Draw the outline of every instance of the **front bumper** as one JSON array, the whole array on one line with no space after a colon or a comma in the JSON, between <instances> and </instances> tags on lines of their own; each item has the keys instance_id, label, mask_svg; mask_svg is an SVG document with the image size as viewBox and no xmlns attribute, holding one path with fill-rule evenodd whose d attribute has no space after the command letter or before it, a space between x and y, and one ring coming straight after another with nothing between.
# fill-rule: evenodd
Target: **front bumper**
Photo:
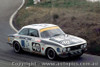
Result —
<instances>
[{"instance_id":1,"label":"front bumper","mask_svg":"<svg viewBox=\"0 0 100 67\"><path fill-rule=\"evenodd\" d=\"M65 53L59 54L58 56L63 58L76 56L82 55L83 53L87 51L86 47L85 49L81 49L75 50Z\"/></svg>"}]
</instances>

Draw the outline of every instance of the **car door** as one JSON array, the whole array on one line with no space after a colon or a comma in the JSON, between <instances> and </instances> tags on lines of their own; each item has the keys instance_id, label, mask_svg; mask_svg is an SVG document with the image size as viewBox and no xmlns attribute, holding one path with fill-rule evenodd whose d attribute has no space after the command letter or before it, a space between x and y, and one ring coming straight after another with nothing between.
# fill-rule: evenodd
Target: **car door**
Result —
<instances>
[{"instance_id":1,"label":"car door","mask_svg":"<svg viewBox=\"0 0 100 67\"><path fill-rule=\"evenodd\" d=\"M19 39L21 46L23 49L27 49L27 47L29 44L28 39L29 29L27 28L22 29L19 33Z\"/></svg>"},{"instance_id":2,"label":"car door","mask_svg":"<svg viewBox=\"0 0 100 67\"><path fill-rule=\"evenodd\" d=\"M40 53L41 51L41 47L39 34L38 30L34 29L29 29L29 35L32 39L31 38L30 44L31 48L30 46L31 51Z\"/></svg>"}]
</instances>

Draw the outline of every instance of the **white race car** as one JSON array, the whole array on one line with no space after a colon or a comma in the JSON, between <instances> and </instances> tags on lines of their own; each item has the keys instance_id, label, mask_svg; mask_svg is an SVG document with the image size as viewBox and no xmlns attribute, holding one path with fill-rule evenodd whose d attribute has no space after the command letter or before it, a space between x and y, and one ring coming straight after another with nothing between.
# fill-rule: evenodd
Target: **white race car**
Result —
<instances>
[{"instance_id":1,"label":"white race car","mask_svg":"<svg viewBox=\"0 0 100 67\"><path fill-rule=\"evenodd\" d=\"M20 29L18 33L14 34L12 34L8 35L8 42L14 49L14 51L18 53L24 51L32 52L40 54L45 55L50 59L52 60L56 58L58 56L64 58L68 57L72 57L76 56L78 57L82 55L87 49L86 46L87 48L87 44L86 40L83 39L75 36L66 34L61 30L59 26L52 24L34 24L30 25L24 26L21 30Z\"/></svg>"}]
</instances>

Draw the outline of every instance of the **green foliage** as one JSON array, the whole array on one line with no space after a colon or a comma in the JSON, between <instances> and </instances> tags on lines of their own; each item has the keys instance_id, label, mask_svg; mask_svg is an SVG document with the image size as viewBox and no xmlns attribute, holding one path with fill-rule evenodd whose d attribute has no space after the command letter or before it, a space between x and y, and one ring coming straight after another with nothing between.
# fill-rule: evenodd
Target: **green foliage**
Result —
<instances>
[{"instance_id":1,"label":"green foliage","mask_svg":"<svg viewBox=\"0 0 100 67\"><path fill-rule=\"evenodd\" d=\"M27 1L26 6L32 6L33 4L33 0L25 0Z\"/></svg>"}]
</instances>

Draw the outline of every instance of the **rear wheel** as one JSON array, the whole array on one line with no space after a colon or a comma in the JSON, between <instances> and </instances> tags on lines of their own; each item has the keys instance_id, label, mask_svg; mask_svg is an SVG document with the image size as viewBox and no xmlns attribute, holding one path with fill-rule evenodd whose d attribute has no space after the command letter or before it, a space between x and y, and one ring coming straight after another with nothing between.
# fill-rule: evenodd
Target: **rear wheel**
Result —
<instances>
[{"instance_id":1,"label":"rear wheel","mask_svg":"<svg viewBox=\"0 0 100 67\"><path fill-rule=\"evenodd\" d=\"M47 50L47 57L51 60L57 59L56 58L57 55L54 49L50 48Z\"/></svg>"},{"instance_id":2,"label":"rear wheel","mask_svg":"<svg viewBox=\"0 0 100 67\"><path fill-rule=\"evenodd\" d=\"M16 41L13 45L14 51L17 53L21 53L22 51L22 49L19 43L17 42Z\"/></svg>"}]
</instances>

